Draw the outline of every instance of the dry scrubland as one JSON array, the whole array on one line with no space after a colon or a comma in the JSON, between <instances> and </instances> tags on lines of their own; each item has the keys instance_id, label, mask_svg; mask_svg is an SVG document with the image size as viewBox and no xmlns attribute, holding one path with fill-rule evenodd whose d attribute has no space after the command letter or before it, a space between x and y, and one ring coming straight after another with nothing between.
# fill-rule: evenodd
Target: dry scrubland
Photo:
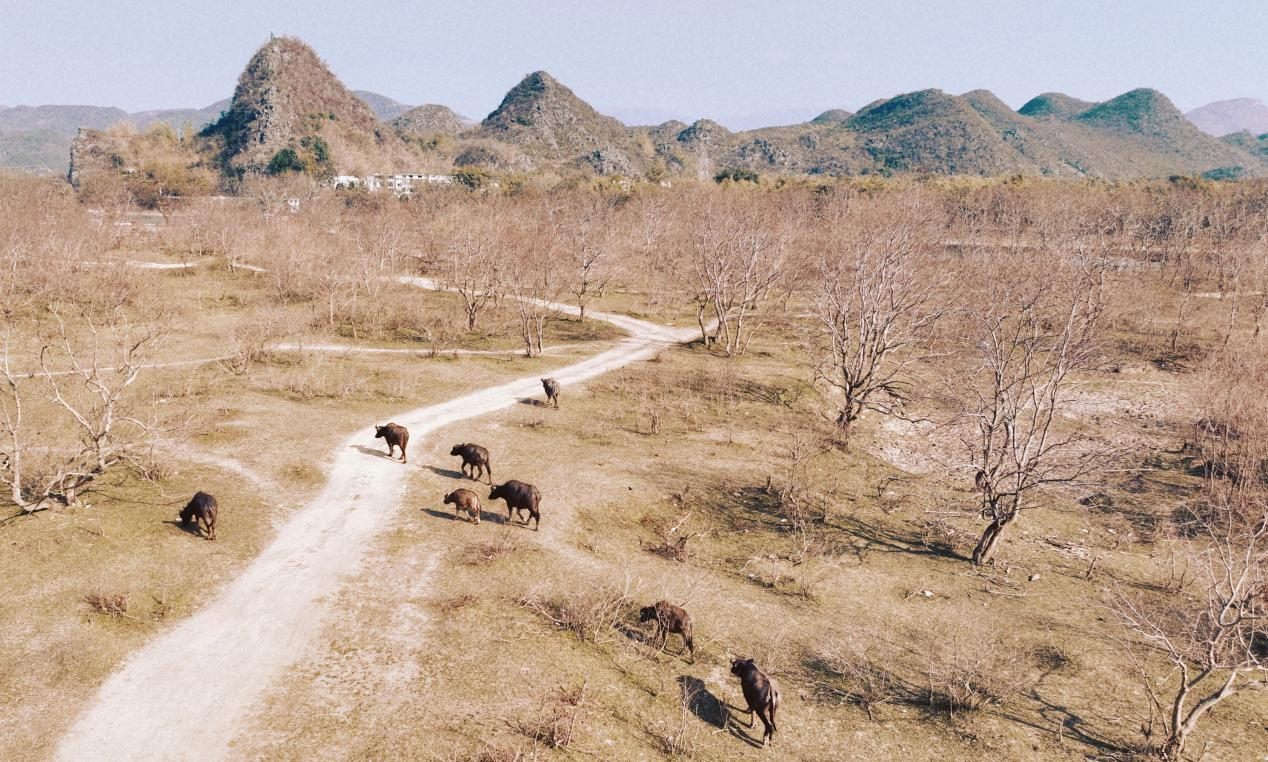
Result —
<instances>
[{"instance_id":1,"label":"dry scrubland","mask_svg":"<svg viewBox=\"0 0 1268 762\"><path fill-rule=\"evenodd\" d=\"M124 656L215 595L323 485L324 466L341 440L390 416L594 353L622 336L608 323L562 315L535 298L701 329L703 339L565 391L560 411L524 403L411 442L408 491L345 588L332 598L320 640L274 686L231 748L239 758L751 758L1260 759L1268 745L1265 609L1265 347L1261 329L1268 289L1268 188L1257 184L843 183L813 188L590 189L501 197L446 191L401 201L358 195L307 196L297 215L281 211L285 191L261 185L254 200L168 208L149 230L124 202L82 205L55 184L0 179L0 285L9 348L0 448L5 490L0 537L0 758L44 759ZM496 478L532 481L544 494L541 532L506 524L503 505L486 502L483 524L456 521L440 497L461 483L448 447L464 440L490 447ZM784 705L771 749L757 748L729 662L751 656L781 685ZM664 597L695 617L696 659L651 645L636 610ZM172 522L194 489L212 491L223 505L217 542L204 542ZM395 282L396 275L426 276L452 290L436 293Z\"/></svg>"}]
</instances>

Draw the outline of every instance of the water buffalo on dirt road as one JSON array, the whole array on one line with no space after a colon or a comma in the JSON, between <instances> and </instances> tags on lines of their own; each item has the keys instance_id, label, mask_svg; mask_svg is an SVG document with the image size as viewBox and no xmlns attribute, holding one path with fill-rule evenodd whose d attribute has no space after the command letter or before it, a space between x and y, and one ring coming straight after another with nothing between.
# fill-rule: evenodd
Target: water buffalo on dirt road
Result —
<instances>
[{"instance_id":1,"label":"water buffalo on dirt road","mask_svg":"<svg viewBox=\"0 0 1268 762\"><path fill-rule=\"evenodd\" d=\"M406 463L406 449L409 438L408 430L404 427L394 423L390 423L383 426L375 426L375 438L383 438L389 447L389 457L393 457L394 448L399 446L401 454L400 459L402 463Z\"/></svg>"},{"instance_id":2,"label":"water buffalo on dirt road","mask_svg":"<svg viewBox=\"0 0 1268 762\"><path fill-rule=\"evenodd\" d=\"M542 378L541 380L548 403L553 403L554 408L559 409L558 397L560 389L560 384L553 378Z\"/></svg>"}]
</instances>

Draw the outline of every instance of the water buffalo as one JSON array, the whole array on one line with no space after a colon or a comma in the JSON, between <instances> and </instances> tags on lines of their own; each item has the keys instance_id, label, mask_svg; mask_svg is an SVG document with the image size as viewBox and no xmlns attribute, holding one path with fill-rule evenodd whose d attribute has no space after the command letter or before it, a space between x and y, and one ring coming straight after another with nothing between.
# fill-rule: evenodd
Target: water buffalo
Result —
<instances>
[{"instance_id":1,"label":"water buffalo","mask_svg":"<svg viewBox=\"0 0 1268 762\"><path fill-rule=\"evenodd\" d=\"M558 397L560 389L560 384L553 378L542 378L541 380L548 402L552 403L557 410L559 406Z\"/></svg>"},{"instance_id":2,"label":"water buffalo","mask_svg":"<svg viewBox=\"0 0 1268 762\"><path fill-rule=\"evenodd\" d=\"M400 447L400 459L402 463L406 463L406 449L409 438L408 430L404 427L394 423L389 423L382 426L375 426L375 438L383 438L389 447L389 457L393 456L394 447Z\"/></svg>"},{"instance_id":3,"label":"water buffalo","mask_svg":"<svg viewBox=\"0 0 1268 762\"><path fill-rule=\"evenodd\" d=\"M205 525L208 540L215 540L215 528L218 510L218 503L213 496L199 490L181 511L179 515L182 526L188 527L192 523L197 533L200 521Z\"/></svg>"},{"instance_id":4,"label":"water buffalo","mask_svg":"<svg viewBox=\"0 0 1268 762\"><path fill-rule=\"evenodd\" d=\"M539 510L540 498L539 490L533 485L515 480L510 480L502 484L494 486L489 495L489 500L504 499L508 508L508 521L514 522L516 510L526 525L529 520L522 517L525 511L534 521L534 531L540 528L540 514Z\"/></svg>"},{"instance_id":5,"label":"water buffalo","mask_svg":"<svg viewBox=\"0 0 1268 762\"><path fill-rule=\"evenodd\" d=\"M446 495L443 502L447 505L452 504L455 508L455 517L459 516L464 512L470 516L476 525L480 524L481 510L481 502L477 494L465 488L459 488Z\"/></svg>"},{"instance_id":6,"label":"water buffalo","mask_svg":"<svg viewBox=\"0 0 1268 762\"><path fill-rule=\"evenodd\" d=\"M473 481L477 479L477 469L481 475L487 476L490 485L492 486L490 456L488 450L481 446L469 443L454 445L451 451L451 456L461 456L463 463L461 469L463 474L469 476Z\"/></svg>"},{"instance_id":7,"label":"water buffalo","mask_svg":"<svg viewBox=\"0 0 1268 762\"><path fill-rule=\"evenodd\" d=\"M734 659L730 671L740 679L743 694L748 705L749 717L748 727L752 727L754 713L760 718L764 725L763 746L767 744L776 730L776 711L780 703L780 693L773 680L760 670L751 659Z\"/></svg>"},{"instance_id":8,"label":"water buffalo","mask_svg":"<svg viewBox=\"0 0 1268 762\"><path fill-rule=\"evenodd\" d=\"M662 600L651 606L645 607L640 610L639 622L655 621L656 625L656 638L663 649L668 633L680 634L694 662L694 649L691 617L684 609Z\"/></svg>"}]
</instances>

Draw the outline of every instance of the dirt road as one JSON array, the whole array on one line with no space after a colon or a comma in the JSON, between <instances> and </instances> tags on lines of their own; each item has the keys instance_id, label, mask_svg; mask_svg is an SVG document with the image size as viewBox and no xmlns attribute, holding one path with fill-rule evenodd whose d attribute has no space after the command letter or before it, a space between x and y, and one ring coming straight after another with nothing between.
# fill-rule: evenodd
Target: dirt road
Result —
<instances>
[{"instance_id":1,"label":"dirt road","mask_svg":"<svg viewBox=\"0 0 1268 762\"><path fill-rule=\"evenodd\" d=\"M231 743L272 681L304 653L321 626L328 600L355 571L369 540L387 524L383 518L400 509L410 469L420 466L389 460L368 426L351 436L335 454L325 489L310 503L297 511L262 554L235 580L201 609L135 652L102 686L95 700L61 741L55 757L62 760L206 760L232 757ZM616 324L634 336L611 349L552 372L565 388L625 365L648 358L671 343L691 340L698 332L655 325L622 316L596 314L592 317ZM540 379L532 376L395 416L395 421L409 428L418 452L428 431L510 406L522 398L541 397Z\"/></svg>"}]
</instances>

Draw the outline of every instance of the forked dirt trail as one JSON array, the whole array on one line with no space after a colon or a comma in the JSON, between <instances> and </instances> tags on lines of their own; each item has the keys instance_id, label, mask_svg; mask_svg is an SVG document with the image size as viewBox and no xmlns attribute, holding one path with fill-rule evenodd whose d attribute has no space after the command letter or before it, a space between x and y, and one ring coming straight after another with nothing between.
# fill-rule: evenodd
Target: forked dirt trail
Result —
<instances>
[{"instance_id":1,"label":"forked dirt trail","mask_svg":"<svg viewBox=\"0 0 1268 762\"><path fill-rule=\"evenodd\" d=\"M367 421L366 429L351 436L336 452L324 491L290 518L274 540L245 571L202 609L134 653L102 686L96 699L59 743L57 760L203 760L230 757L231 743L273 680L304 653L321 626L328 600L355 571L369 540L387 523L384 518L399 509L411 467L386 458ZM552 372L565 388L653 355L670 344L686 341L698 334L692 329L668 328L622 316L593 313L595 319L610 321L634 336L603 352ZM541 396L541 381L535 375L396 416L394 420L410 429L414 444L434 429L508 407L522 398ZM430 282L411 279L412 286L433 287ZM576 308L559 304L560 310L576 314Z\"/></svg>"}]
</instances>

